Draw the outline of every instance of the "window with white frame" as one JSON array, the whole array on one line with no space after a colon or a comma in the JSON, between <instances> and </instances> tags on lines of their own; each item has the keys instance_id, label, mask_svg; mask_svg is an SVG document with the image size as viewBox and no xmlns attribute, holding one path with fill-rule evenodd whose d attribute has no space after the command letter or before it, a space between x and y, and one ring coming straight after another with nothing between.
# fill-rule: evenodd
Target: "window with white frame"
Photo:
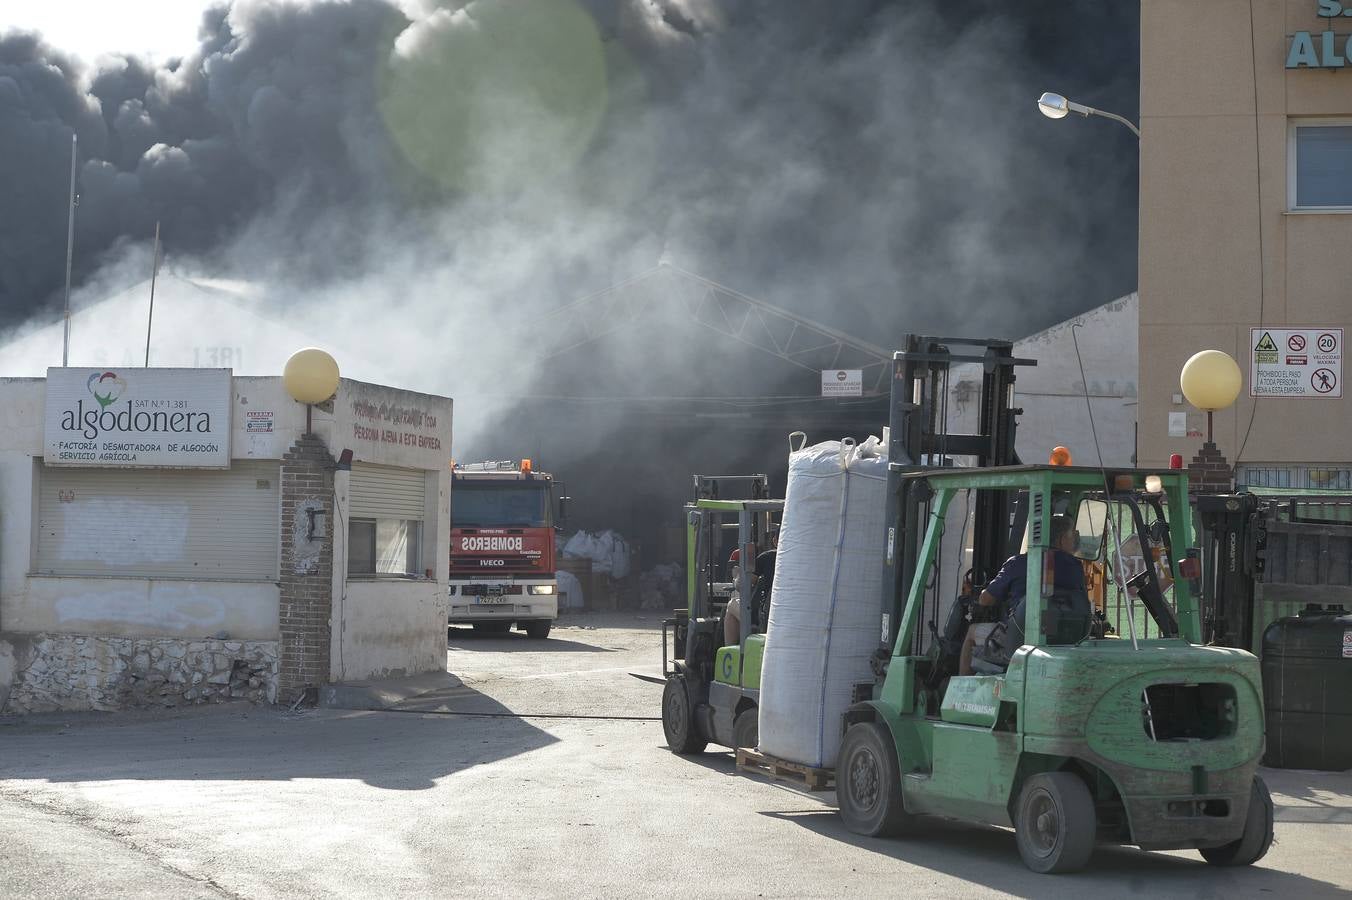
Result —
<instances>
[{"instance_id":1,"label":"window with white frame","mask_svg":"<svg viewBox=\"0 0 1352 900\"><path fill-rule=\"evenodd\" d=\"M1352 119L1328 119L1324 120L1293 120L1289 129L1288 154L1289 196L1291 210L1352 209Z\"/></svg>"},{"instance_id":2,"label":"window with white frame","mask_svg":"<svg viewBox=\"0 0 1352 900\"><path fill-rule=\"evenodd\" d=\"M423 471L354 463L350 477L347 570L353 576L417 576L423 574L423 529L426 507L426 475Z\"/></svg>"}]
</instances>

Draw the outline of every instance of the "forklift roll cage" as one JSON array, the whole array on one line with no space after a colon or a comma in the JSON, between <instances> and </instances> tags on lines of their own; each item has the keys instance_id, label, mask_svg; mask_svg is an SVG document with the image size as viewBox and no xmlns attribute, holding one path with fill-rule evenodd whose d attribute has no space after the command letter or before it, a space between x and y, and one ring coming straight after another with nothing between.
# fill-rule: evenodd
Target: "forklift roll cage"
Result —
<instances>
[{"instance_id":1,"label":"forklift roll cage","mask_svg":"<svg viewBox=\"0 0 1352 900\"><path fill-rule=\"evenodd\" d=\"M1173 582L1173 596L1177 619L1177 635L1192 644L1202 643L1200 611L1189 580L1179 572L1180 555L1172 550L1190 546L1187 476L1180 472L1158 473L1162 489L1157 495L1146 492L1147 471L1047 466L1012 466L982 470L907 470L894 464L891 473L899 496L910 499L912 506L929 505L924 532L913 531L915 546L899 566L898 596L884 607L903 609L896 627L890 630L890 664L880 668L882 702L900 715L916 711L917 667L931 660L931 654L917 654L919 625L933 573L939 566L939 550L951 501L961 492L970 490L982 495L1020 496L1008 535L994 535L1004 547L1016 546L1028 520L1026 597L1040 600L1028 603L1025 621L1026 645L1045 646L1043 623L1051 586L1043 584L1045 554L1050 550L1051 519L1059 509L1073 518L1084 499L1098 499L1124 504L1131 512L1133 534L1143 538L1147 529L1139 507L1143 502L1169 523L1164 542ZM1146 566L1146 578L1154 592L1161 593L1153 566ZM889 564L893 563L893 548L889 546ZM1174 515L1164 515L1165 505Z\"/></svg>"}]
</instances>

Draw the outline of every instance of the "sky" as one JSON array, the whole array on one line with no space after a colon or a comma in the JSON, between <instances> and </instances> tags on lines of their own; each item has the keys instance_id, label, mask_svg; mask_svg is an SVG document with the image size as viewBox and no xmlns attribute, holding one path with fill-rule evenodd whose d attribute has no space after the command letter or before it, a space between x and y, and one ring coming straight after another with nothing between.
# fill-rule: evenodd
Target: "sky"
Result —
<instances>
[{"instance_id":1,"label":"sky","mask_svg":"<svg viewBox=\"0 0 1352 900\"><path fill-rule=\"evenodd\" d=\"M6 0L0 26L36 31L44 35L50 43L91 63L101 54L124 53L146 56L161 62L171 57L185 55L194 48L201 14L208 4L204 0L13 0Z\"/></svg>"}]
</instances>

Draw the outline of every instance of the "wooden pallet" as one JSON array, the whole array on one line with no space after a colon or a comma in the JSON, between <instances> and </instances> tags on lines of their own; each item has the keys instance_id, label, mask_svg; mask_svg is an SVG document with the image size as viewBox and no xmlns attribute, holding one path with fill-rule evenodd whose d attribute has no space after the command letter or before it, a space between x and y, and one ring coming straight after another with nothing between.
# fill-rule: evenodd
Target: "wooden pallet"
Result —
<instances>
[{"instance_id":1,"label":"wooden pallet","mask_svg":"<svg viewBox=\"0 0 1352 900\"><path fill-rule=\"evenodd\" d=\"M749 772L764 775L773 779L793 783L811 791L825 791L834 789L835 774L833 770L804 765L776 758L749 748L739 748L736 752L736 764L739 769Z\"/></svg>"}]
</instances>

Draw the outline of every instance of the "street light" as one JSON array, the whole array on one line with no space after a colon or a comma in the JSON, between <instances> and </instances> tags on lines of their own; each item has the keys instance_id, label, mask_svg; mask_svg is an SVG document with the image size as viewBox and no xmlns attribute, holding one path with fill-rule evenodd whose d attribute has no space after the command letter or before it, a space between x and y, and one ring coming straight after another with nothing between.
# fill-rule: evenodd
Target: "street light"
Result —
<instances>
[{"instance_id":1,"label":"street light","mask_svg":"<svg viewBox=\"0 0 1352 900\"><path fill-rule=\"evenodd\" d=\"M283 384L288 393L297 401L306 405L306 435L312 434L311 412L313 404L324 402L334 395L339 385L340 375L338 365L332 356L322 349L310 347L297 351L286 362L283 374Z\"/></svg>"},{"instance_id":2,"label":"street light","mask_svg":"<svg viewBox=\"0 0 1352 900\"><path fill-rule=\"evenodd\" d=\"M1208 426L1207 443L1214 443L1212 420L1214 411L1230 408L1237 398L1242 386L1242 373L1236 361L1227 353L1217 350L1204 350L1193 355L1184 365L1180 373L1180 386L1188 402L1197 408L1206 412Z\"/></svg>"},{"instance_id":3,"label":"street light","mask_svg":"<svg viewBox=\"0 0 1352 900\"><path fill-rule=\"evenodd\" d=\"M1137 126L1124 117L1113 113L1097 109L1069 100L1062 95L1051 93L1044 93L1038 101L1038 107L1045 116L1052 119L1061 119L1073 112L1085 117L1096 115L1114 120L1126 126L1140 140L1141 134Z\"/></svg>"}]
</instances>

